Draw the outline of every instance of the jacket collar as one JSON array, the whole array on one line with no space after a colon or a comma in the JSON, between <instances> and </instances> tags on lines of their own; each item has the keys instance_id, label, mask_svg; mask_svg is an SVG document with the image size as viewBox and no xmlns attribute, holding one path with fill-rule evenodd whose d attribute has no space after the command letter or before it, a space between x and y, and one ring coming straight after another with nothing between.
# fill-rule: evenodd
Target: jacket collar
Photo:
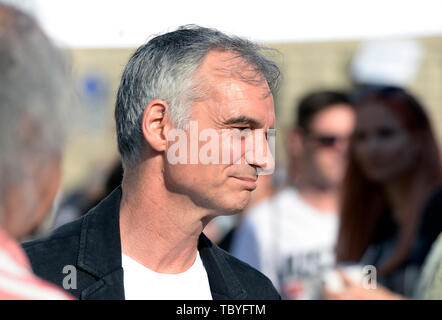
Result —
<instances>
[{"instance_id":1,"label":"jacket collar","mask_svg":"<svg viewBox=\"0 0 442 320\"><path fill-rule=\"evenodd\" d=\"M97 278L97 282L82 291L82 299L124 299L124 290L119 219L119 212L122 190L120 186L88 213L84 218L81 229L79 253L77 262L78 266ZM225 258L225 253L210 241L205 235L201 234L198 245L199 252L207 273L213 299L244 299L247 295Z\"/></svg>"}]
</instances>

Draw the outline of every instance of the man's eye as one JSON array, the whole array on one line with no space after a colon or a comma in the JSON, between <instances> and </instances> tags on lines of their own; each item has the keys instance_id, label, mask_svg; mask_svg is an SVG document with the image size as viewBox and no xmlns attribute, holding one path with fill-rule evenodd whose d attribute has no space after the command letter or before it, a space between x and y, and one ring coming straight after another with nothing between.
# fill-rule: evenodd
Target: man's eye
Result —
<instances>
[{"instance_id":1,"label":"man's eye","mask_svg":"<svg viewBox=\"0 0 442 320\"><path fill-rule=\"evenodd\" d=\"M249 127L234 127L232 132L234 135L235 136L239 138L244 139L249 137L253 134L253 130Z\"/></svg>"}]
</instances>

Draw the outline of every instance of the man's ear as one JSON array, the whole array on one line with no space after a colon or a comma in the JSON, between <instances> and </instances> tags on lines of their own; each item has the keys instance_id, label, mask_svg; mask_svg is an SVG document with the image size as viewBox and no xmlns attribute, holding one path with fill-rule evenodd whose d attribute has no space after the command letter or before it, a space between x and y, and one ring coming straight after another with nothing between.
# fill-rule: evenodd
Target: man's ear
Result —
<instances>
[{"instance_id":1,"label":"man's ear","mask_svg":"<svg viewBox=\"0 0 442 320\"><path fill-rule=\"evenodd\" d=\"M143 113L142 124L142 130L144 138L154 151L160 152L165 151L167 146L168 117L167 114L168 104L164 100L156 99L150 102L146 107Z\"/></svg>"}]
</instances>

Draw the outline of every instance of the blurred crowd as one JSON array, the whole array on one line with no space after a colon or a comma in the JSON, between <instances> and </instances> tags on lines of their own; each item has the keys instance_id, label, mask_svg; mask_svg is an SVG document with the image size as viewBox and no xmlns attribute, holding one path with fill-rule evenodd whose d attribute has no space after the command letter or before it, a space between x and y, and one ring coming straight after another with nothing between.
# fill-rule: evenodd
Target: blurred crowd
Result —
<instances>
[{"instance_id":1,"label":"blurred crowd","mask_svg":"<svg viewBox=\"0 0 442 320\"><path fill-rule=\"evenodd\" d=\"M289 160L287 168L279 168L273 175L261 175L249 205L239 215L216 218L206 226L205 234L225 250L264 273L271 281L284 299L442 299L442 170L441 153L426 108L409 88L392 83L372 83L358 81L351 89L322 88L309 92L293 103L292 125L285 138L285 151ZM99 189L83 187L68 194L59 194L56 208L52 204L59 187L62 132L55 111L68 100L66 93L59 91L59 83L68 83L61 61L59 69L55 68L60 58L51 45L42 46L47 41L38 27L28 22L27 17L3 5L0 9L0 66L2 70L0 92L0 119L1 125L0 146L1 228L16 241L42 236L50 230L81 217L121 184L123 172L121 162L117 160ZM31 28L35 29L34 39L26 34L23 43L16 42L14 36L3 32L10 27L18 34ZM48 289L55 298L63 294L48 284L38 283L39 290ZM28 82L11 81L25 72ZM50 226L43 230L38 227L50 216ZM6 244L6 236L0 232L0 247ZM17 177L17 166L27 169ZM23 297L19 293L5 298ZM12 212L23 212L20 218ZM0 256L0 265L6 261ZM3 289L0 283L0 298Z\"/></svg>"},{"instance_id":2,"label":"blurred crowd","mask_svg":"<svg viewBox=\"0 0 442 320\"><path fill-rule=\"evenodd\" d=\"M422 297L422 286L438 285L435 279L424 278L423 268L431 251L437 252L436 240L442 230L442 199L440 154L430 122L420 102L406 90L398 87L365 84L348 93L333 91L319 91L307 94L299 103L293 127L287 138L287 149L291 159L287 184L246 211L228 249L235 255L268 275L285 299L390 299ZM435 259L436 267L442 261Z\"/></svg>"}]
</instances>

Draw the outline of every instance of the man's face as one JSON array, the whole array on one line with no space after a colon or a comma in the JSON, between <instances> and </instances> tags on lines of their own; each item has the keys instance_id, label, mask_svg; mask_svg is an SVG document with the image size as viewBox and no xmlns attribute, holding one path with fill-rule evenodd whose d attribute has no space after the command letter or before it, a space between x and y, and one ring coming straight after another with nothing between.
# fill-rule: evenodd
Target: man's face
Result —
<instances>
[{"instance_id":1,"label":"man's face","mask_svg":"<svg viewBox=\"0 0 442 320\"><path fill-rule=\"evenodd\" d=\"M228 71L234 58L231 53L215 51L211 51L206 57L199 69L197 76L207 90L206 98L193 104L191 111L190 127L185 130L187 137L187 163L171 164L168 158L165 162L165 175L166 187L172 192L180 194L190 198L197 206L226 214L235 213L243 209L250 200L251 192L255 189L258 176L258 171L264 167L270 168L274 167L273 159L267 145L266 130L273 128L275 118L273 99L267 84L263 79L252 83L241 80ZM264 147L264 156L259 161L255 156L257 143ZM246 143L252 135L255 143L250 144ZM172 140L167 148L172 147Z\"/></svg>"},{"instance_id":2,"label":"man's face","mask_svg":"<svg viewBox=\"0 0 442 320\"><path fill-rule=\"evenodd\" d=\"M312 178L318 183L326 187L333 187L338 185L342 180L346 168L349 140L353 132L355 125L355 114L351 106L344 104L336 104L321 111L316 114L311 121L309 129L304 135L305 167L309 171Z\"/></svg>"}]
</instances>

